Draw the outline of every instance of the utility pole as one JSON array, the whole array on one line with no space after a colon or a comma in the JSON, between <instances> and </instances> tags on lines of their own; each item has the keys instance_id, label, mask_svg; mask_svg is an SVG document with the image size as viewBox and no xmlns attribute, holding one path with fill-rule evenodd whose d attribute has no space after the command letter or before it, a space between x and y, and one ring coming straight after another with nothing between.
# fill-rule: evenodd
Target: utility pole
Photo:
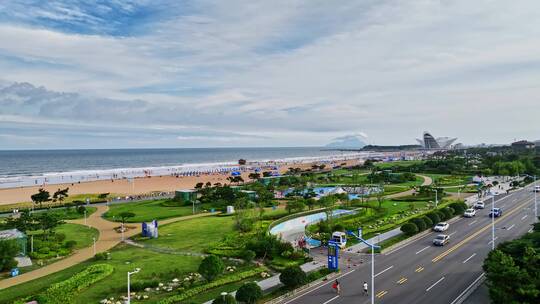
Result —
<instances>
[{"instance_id":1,"label":"utility pole","mask_svg":"<svg viewBox=\"0 0 540 304\"><path fill-rule=\"evenodd\" d=\"M494 224L495 220L495 197L493 194L492 199L492 208L491 212L492 222L492 250L496 249L495 248L495 228Z\"/></svg>"}]
</instances>

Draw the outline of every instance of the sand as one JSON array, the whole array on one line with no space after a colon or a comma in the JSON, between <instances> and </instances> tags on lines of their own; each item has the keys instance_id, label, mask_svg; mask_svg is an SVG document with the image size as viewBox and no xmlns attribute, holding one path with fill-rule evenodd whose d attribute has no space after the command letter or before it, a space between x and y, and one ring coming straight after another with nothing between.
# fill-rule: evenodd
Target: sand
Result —
<instances>
[{"instance_id":1,"label":"sand","mask_svg":"<svg viewBox=\"0 0 540 304\"><path fill-rule=\"evenodd\" d=\"M120 196L146 194L153 192L161 191L168 192L180 189L192 189L199 182L207 183L205 182L228 184L227 179L228 175L216 174L211 175L191 176L184 177L162 176L135 178L133 184L127 180L106 180L86 182L71 184L61 184L47 185L43 187L38 186L14 188L0 189L0 205L3 205L31 201L30 196L38 191L39 188L43 188L51 193L60 188L69 187L69 195L110 193ZM311 168L311 164L297 164L283 165L279 167L279 172L284 173L290 167L298 167L304 169ZM358 160L350 160L348 161L342 161L350 165L357 164ZM249 172L245 172L242 176L245 181L249 181Z\"/></svg>"}]
</instances>

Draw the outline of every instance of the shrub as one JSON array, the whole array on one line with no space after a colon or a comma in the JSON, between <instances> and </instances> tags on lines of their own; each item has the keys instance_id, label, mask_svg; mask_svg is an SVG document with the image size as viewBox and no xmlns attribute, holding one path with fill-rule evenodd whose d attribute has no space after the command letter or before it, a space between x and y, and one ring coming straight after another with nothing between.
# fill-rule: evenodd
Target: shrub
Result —
<instances>
[{"instance_id":1,"label":"shrub","mask_svg":"<svg viewBox=\"0 0 540 304\"><path fill-rule=\"evenodd\" d=\"M66 280L53 284L44 292L38 295L37 299L39 303L56 304L72 303L76 297L78 292L84 289L98 281L103 279L111 274L114 270L113 266L106 264L96 264L90 266Z\"/></svg>"},{"instance_id":2,"label":"shrub","mask_svg":"<svg viewBox=\"0 0 540 304\"><path fill-rule=\"evenodd\" d=\"M422 216L423 221L425 222L427 227L434 227L432 226L436 223L432 223L434 222L427 216Z\"/></svg>"},{"instance_id":3,"label":"shrub","mask_svg":"<svg viewBox=\"0 0 540 304\"><path fill-rule=\"evenodd\" d=\"M436 212L431 212L425 215L427 216L427 217L431 219L434 225L440 222L441 220L439 216Z\"/></svg>"},{"instance_id":4,"label":"shrub","mask_svg":"<svg viewBox=\"0 0 540 304\"><path fill-rule=\"evenodd\" d=\"M305 272L298 266L292 266L285 268L279 277L281 283L282 283L288 288L292 289L302 285L307 281L307 276Z\"/></svg>"},{"instance_id":5,"label":"shrub","mask_svg":"<svg viewBox=\"0 0 540 304\"><path fill-rule=\"evenodd\" d=\"M155 280L136 281L131 283L130 288L133 291L142 291L146 288L150 287L151 288L157 287L159 285L159 281L154 279Z\"/></svg>"},{"instance_id":6,"label":"shrub","mask_svg":"<svg viewBox=\"0 0 540 304\"><path fill-rule=\"evenodd\" d=\"M236 294L236 299L237 301L249 304L254 304L259 299L263 296L262 290L261 289L257 283L253 282L248 282L250 283L246 283L239 288Z\"/></svg>"},{"instance_id":7,"label":"shrub","mask_svg":"<svg viewBox=\"0 0 540 304\"><path fill-rule=\"evenodd\" d=\"M77 207L77 212L82 215L86 210L87 209L83 206L81 205Z\"/></svg>"},{"instance_id":8,"label":"shrub","mask_svg":"<svg viewBox=\"0 0 540 304\"><path fill-rule=\"evenodd\" d=\"M55 236L56 241L60 243L61 243L65 240L66 236L65 234L61 233L56 233Z\"/></svg>"},{"instance_id":9,"label":"shrub","mask_svg":"<svg viewBox=\"0 0 540 304\"><path fill-rule=\"evenodd\" d=\"M404 233L409 236L411 236L415 234L419 231L417 226L413 223L411 222L409 222L402 225L401 230Z\"/></svg>"},{"instance_id":10,"label":"shrub","mask_svg":"<svg viewBox=\"0 0 540 304\"><path fill-rule=\"evenodd\" d=\"M42 247L38 249L38 253L43 254L48 254L50 252L50 248L46 246L45 246L43 247Z\"/></svg>"},{"instance_id":11,"label":"shrub","mask_svg":"<svg viewBox=\"0 0 540 304\"><path fill-rule=\"evenodd\" d=\"M448 205L453 209L454 209L456 214L461 214L469 207L463 202L455 202Z\"/></svg>"},{"instance_id":12,"label":"shrub","mask_svg":"<svg viewBox=\"0 0 540 304\"><path fill-rule=\"evenodd\" d=\"M245 249L241 253L241 258L245 261L249 263L250 262L254 259L256 255L254 251Z\"/></svg>"},{"instance_id":13,"label":"shrub","mask_svg":"<svg viewBox=\"0 0 540 304\"><path fill-rule=\"evenodd\" d=\"M207 281L211 281L215 279L216 277L222 273L225 267L222 261L218 257L214 255L211 255L203 259L198 269L198 271Z\"/></svg>"},{"instance_id":14,"label":"shrub","mask_svg":"<svg viewBox=\"0 0 540 304\"><path fill-rule=\"evenodd\" d=\"M453 217L453 212L454 210L450 208L443 208L442 210L441 208L441 213L443 213L445 217L446 221L447 220Z\"/></svg>"},{"instance_id":15,"label":"shrub","mask_svg":"<svg viewBox=\"0 0 540 304\"><path fill-rule=\"evenodd\" d=\"M64 245L64 247L68 249L72 249L76 246L77 242L74 240L69 240L71 241L67 241Z\"/></svg>"},{"instance_id":16,"label":"shrub","mask_svg":"<svg viewBox=\"0 0 540 304\"><path fill-rule=\"evenodd\" d=\"M0 271L5 270L9 270L13 267L13 263L14 261L16 266L16 263L14 257L18 254L20 249L17 244L15 240L2 240L4 241L0 241Z\"/></svg>"},{"instance_id":17,"label":"shrub","mask_svg":"<svg viewBox=\"0 0 540 304\"><path fill-rule=\"evenodd\" d=\"M434 211L438 216L441 220L442 221L446 220L447 218L446 219L446 214L445 214L438 210L437 210L435 211Z\"/></svg>"},{"instance_id":18,"label":"shrub","mask_svg":"<svg viewBox=\"0 0 540 304\"><path fill-rule=\"evenodd\" d=\"M226 296L222 296L220 295L213 300L212 303L213 304L235 304L237 303L235 299L232 295L228 294Z\"/></svg>"},{"instance_id":19,"label":"shrub","mask_svg":"<svg viewBox=\"0 0 540 304\"><path fill-rule=\"evenodd\" d=\"M422 231L426 229L427 227L427 226L423 219L419 217L415 218L412 218L410 222L415 224L417 226L418 230L418 231Z\"/></svg>"},{"instance_id":20,"label":"shrub","mask_svg":"<svg viewBox=\"0 0 540 304\"><path fill-rule=\"evenodd\" d=\"M107 257L107 253L103 252L99 253L96 253L94 257L95 260L105 260L109 257Z\"/></svg>"}]
</instances>

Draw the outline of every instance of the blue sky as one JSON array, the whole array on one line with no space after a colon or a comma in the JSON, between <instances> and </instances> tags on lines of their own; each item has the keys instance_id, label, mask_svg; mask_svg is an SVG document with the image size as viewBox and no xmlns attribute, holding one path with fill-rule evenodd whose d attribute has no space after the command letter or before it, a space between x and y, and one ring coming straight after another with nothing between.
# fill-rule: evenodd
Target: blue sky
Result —
<instances>
[{"instance_id":1,"label":"blue sky","mask_svg":"<svg viewBox=\"0 0 540 304\"><path fill-rule=\"evenodd\" d=\"M0 3L0 149L32 148L279 146L323 145L335 138L361 133L367 142L377 144L410 144L426 129L438 136L456 136L465 144L509 142L516 138L539 139L540 53L540 4L536 1L524 1L518 6L505 1L432 1L195 1L47 1L11 0Z\"/></svg>"}]
</instances>

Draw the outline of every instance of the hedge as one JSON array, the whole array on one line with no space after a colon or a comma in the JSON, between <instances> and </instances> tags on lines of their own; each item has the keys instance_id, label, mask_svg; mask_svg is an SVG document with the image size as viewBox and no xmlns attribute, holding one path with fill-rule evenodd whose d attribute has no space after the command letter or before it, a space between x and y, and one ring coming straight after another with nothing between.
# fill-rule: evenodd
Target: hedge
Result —
<instances>
[{"instance_id":1,"label":"hedge","mask_svg":"<svg viewBox=\"0 0 540 304\"><path fill-rule=\"evenodd\" d=\"M427 216L423 216L421 217L426 224L428 228L429 228L433 227L434 223L433 223L432 219Z\"/></svg>"},{"instance_id":2,"label":"hedge","mask_svg":"<svg viewBox=\"0 0 540 304\"><path fill-rule=\"evenodd\" d=\"M111 265L105 264L96 264L88 267L84 270L68 279L52 285L44 292L38 295L37 299L40 304L58 304L73 303L76 297L78 292L99 281L112 274L114 269Z\"/></svg>"},{"instance_id":3,"label":"hedge","mask_svg":"<svg viewBox=\"0 0 540 304\"><path fill-rule=\"evenodd\" d=\"M267 270L263 267L258 268L254 269L231 275L226 276L222 278L216 280L210 283L195 287L184 292L180 294L163 299L157 304L174 304L204 292L211 289L224 285L240 281L245 279L256 275Z\"/></svg>"},{"instance_id":4,"label":"hedge","mask_svg":"<svg viewBox=\"0 0 540 304\"><path fill-rule=\"evenodd\" d=\"M418 217L411 219L410 222L416 225L418 229L418 231L423 231L427 229L427 226L425 222L422 218L423 217Z\"/></svg>"},{"instance_id":5,"label":"hedge","mask_svg":"<svg viewBox=\"0 0 540 304\"><path fill-rule=\"evenodd\" d=\"M417 233L418 232L418 228L414 223L410 222L403 224L400 230L404 233L409 236L411 236Z\"/></svg>"},{"instance_id":6,"label":"hedge","mask_svg":"<svg viewBox=\"0 0 540 304\"><path fill-rule=\"evenodd\" d=\"M441 219L437 213L435 212L429 212L431 213L427 213L426 216L430 218L432 221L434 225L435 225L441 221Z\"/></svg>"}]
</instances>

